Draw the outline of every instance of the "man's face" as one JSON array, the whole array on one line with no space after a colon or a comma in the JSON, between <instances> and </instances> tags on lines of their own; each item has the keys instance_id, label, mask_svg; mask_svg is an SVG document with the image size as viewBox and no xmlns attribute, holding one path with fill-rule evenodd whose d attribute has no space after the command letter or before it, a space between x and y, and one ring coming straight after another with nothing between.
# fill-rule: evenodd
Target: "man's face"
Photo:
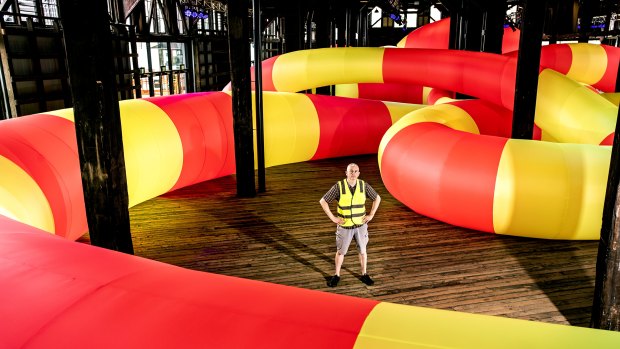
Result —
<instances>
[{"instance_id":1,"label":"man's face","mask_svg":"<svg viewBox=\"0 0 620 349\"><path fill-rule=\"evenodd\" d=\"M352 182L356 180L359 176L360 172L359 171L359 167L357 166L348 166L346 172L347 180Z\"/></svg>"}]
</instances>

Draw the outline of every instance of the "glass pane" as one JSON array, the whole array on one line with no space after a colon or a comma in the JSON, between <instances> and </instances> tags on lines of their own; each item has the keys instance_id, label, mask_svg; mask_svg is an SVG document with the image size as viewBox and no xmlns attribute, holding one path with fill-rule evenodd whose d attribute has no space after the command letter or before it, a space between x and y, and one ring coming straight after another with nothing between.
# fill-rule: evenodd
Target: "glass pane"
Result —
<instances>
[{"instance_id":1,"label":"glass pane","mask_svg":"<svg viewBox=\"0 0 620 349\"><path fill-rule=\"evenodd\" d=\"M169 69L168 60L168 55L167 44L164 42L150 42L151 51L152 71L155 72L162 71L161 67L163 66L165 71Z\"/></svg>"},{"instance_id":2,"label":"glass pane","mask_svg":"<svg viewBox=\"0 0 620 349\"><path fill-rule=\"evenodd\" d=\"M138 62L139 68L144 68L145 73L146 72L150 71L148 64L147 47L147 43L143 42L137 42L137 46Z\"/></svg>"},{"instance_id":3,"label":"glass pane","mask_svg":"<svg viewBox=\"0 0 620 349\"><path fill-rule=\"evenodd\" d=\"M185 44L176 42L178 43L173 42L172 44L171 42L172 64L172 69L175 70L181 69L180 65L183 64L185 69Z\"/></svg>"}]
</instances>

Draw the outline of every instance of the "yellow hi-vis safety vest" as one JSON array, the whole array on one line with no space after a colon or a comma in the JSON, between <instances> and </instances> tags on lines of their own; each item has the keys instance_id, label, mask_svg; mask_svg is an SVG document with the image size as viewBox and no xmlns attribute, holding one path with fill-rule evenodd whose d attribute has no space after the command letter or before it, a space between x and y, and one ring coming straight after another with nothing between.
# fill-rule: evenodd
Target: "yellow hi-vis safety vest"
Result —
<instances>
[{"instance_id":1,"label":"yellow hi-vis safety vest","mask_svg":"<svg viewBox=\"0 0 620 349\"><path fill-rule=\"evenodd\" d=\"M365 203L366 199L365 184L363 180L357 180L357 182L354 193L352 193L346 179L338 182L340 193L340 198L338 202L337 215L346 221L341 226L346 227L350 227L363 224L362 218L365 214Z\"/></svg>"}]
</instances>

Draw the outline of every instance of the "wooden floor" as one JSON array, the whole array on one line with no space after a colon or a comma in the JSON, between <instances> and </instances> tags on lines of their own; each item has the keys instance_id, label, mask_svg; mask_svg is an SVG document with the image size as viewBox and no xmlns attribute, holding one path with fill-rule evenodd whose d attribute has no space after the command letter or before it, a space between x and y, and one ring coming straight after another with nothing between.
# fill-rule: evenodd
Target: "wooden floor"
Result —
<instances>
[{"instance_id":1,"label":"wooden floor","mask_svg":"<svg viewBox=\"0 0 620 349\"><path fill-rule=\"evenodd\" d=\"M502 236L457 228L417 214L396 201L386 190L381 181L375 155L285 165L266 169L267 192L250 199L236 198L235 178L231 176L188 187L141 204L130 210L135 255L192 269L316 290L403 304L579 326L588 326L593 295L596 256L599 243L592 241L554 241ZM333 260L335 249L335 228L317 202L336 180L344 178L344 171L349 161L360 164L362 178L369 182L383 198L379 210L370 226L369 261L368 271L377 283L370 287L361 283L357 253L349 253L345 259L340 285L335 288L326 287L326 279L333 274ZM89 241L86 235L81 241Z\"/></svg>"}]
</instances>

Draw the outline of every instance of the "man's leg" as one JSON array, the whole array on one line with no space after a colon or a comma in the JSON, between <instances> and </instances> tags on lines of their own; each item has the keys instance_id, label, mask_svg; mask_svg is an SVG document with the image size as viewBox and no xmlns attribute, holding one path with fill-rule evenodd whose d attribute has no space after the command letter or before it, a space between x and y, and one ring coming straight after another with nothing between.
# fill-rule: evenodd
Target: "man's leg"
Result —
<instances>
[{"instance_id":1,"label":"man's leg","mask_svg":"<svg viewBox=\"0 0 620 349\"><path fill-rule=\"evenodd\" d=\"M368 236L367 225L363 225L357 232L356 237L355 237L358 244L358 252L361 269L362 276L361 277L361 281L365 284L370 286L374 284L374 282L367 273L367 253L366 248L369 240Z\"/></svg>"},{"instance_id":2,"label":"man's leg","mask_svg":"<svg viewBox=\"0 0 620 349\"><path fill-rule=\"evenodd\" d=\"M367 273L367 254L365 253L360 253L358 254L361 267L361 274L363 275Z\"/></svg>"},{"instance_id":3,"label":"man's leg","mask_svg":"<svg viewBox=\"0 0 620 349\"><path fill-rule=\"evenodd\" d=\"M338 226L336 233L336 243L337 251L334 258L335 264L335 275L331 277L327 284L329 287L333 287L337 286L340 279L340 273L341 269L344 259L344 257L347 252L352 239L352 232L342 228Z\"/></svg>"},{"instance_id":4,"label":"man's leg","mask_svg":"<svg viewBox=\"0 0 620 349\"><path fill-rule=\"evenodd\" d=\"M335 257L335 275L340 276L340 273L341 269L344 259L344 255L343 255L338 252L336 252Z\"/></svg>"}]
</instances>

